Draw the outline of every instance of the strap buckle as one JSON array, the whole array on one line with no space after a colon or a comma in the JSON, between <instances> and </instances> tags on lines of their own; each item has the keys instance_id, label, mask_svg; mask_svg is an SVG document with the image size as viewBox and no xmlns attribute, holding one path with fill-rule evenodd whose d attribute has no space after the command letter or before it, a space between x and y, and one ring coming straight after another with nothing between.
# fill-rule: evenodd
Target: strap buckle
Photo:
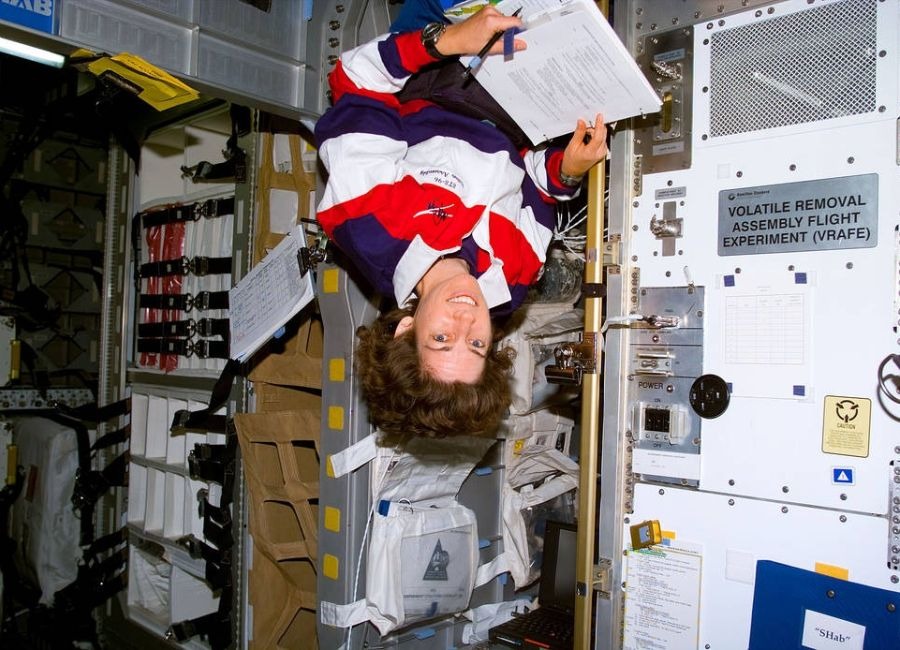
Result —
<instances>
[{"instance_id":1,"label":"strap buckle","mask_svg":"<svg viewBox=\"0 0 900 650\"><path fill-rule=\"evenodd\" d=\"M196 300L194 296L190 294L183 294L184 300L184 304L183 309L186 313L192 311L196 303Z\"/></svg>"},{"instance_id":2,"label":"strap buckle","mask_svg":"<svg viewBox=\"0 0 900 650\"><path fill-rule=\"evenodd\" d=\"M210 295L210 291L203 291L196 294L193 298L193 306L200 310L204 311L209 309Z\"/></svg>"},{"instance_id":3,"label":"strap buckle","mask_svg":"<svg viewBox=\"0 0 900 650\"><path fill-rule=\"evenodd\" d=\"M201 340L194 341L191 347L190 351L194 354L200 359L204 359L208 358L209 349L208 345L208 341L204 339L199 339Z\"/></svg>"},{"instance_id":4,"label":"strap buckle","mask_svg":"<svg viewBox=\"0 0 900 650\"><path fill-rule=\"evenodd\" d=\"M214 336L213 331L213 326L212 319L208 318L203 318L196 322L196 331L200 336L205 337L209 337Z\"/></svg>"},{"instance_id":5,"label":"strap buckle","mask_svg":"<svg viewBox=\"0 0 900 650\"><path fill-rule=\"evenodd\" d=\"M205 276L209 274L209 258L204 256L197 256L188 261L189 265L189 270L196 276Z\"/></svg>"},{"instance_id":6,"label":"strap buckle","mask_svg":"<svg viewBox=\"0 0 900 650\"><path fill-rule=\"evenodd\" d=\"M195 203L193 207L193 220L197 221L201 218L208 218L214 214L217 200L213 199L208 199L208 200Z\"/></svg>"}]
</instances>

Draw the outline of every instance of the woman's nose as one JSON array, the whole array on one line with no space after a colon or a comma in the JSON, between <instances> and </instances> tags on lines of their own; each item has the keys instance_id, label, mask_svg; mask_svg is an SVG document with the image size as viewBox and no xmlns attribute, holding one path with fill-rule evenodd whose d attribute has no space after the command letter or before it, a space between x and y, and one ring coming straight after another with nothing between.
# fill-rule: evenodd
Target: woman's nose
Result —
<instances>
[{"instance_id":1,"label":"woman's nose","mask_svg":"<svg viewBox=\"0 0 900 650\"><path fill-rule=\"evenodd\" d=\"M462 309L464 310L459 310L454 314L454 318L458 321L465 324L470 324L474 322L476 317L475 313L471 310L467 309Z\"/></svg>"}]
</instances>

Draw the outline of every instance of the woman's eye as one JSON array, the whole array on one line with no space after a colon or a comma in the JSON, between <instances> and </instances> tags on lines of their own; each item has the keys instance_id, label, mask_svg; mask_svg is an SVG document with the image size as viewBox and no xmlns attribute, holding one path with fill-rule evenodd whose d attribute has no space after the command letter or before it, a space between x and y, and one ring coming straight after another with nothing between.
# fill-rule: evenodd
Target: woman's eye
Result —
<instances>
[{"instance_id":1,"label":"woman's eye","mask_svg":"<svg viewBox=\"0 0 900 650\"><path fill-rule=\"evenodd\" d=\"M434 336L433 334L433 339L437 342L446 342L448 337L444 334L435 334Z\"/></svg>"},{"instance_id":2,"label":"woman's eye","mask_svg":"<svg viewBox=\"0 0 900 650\"><path fill-rule=\"evenodd\" d=\"M481 349L485 347L485 342L482 340L478 339L474 339L471 341L471 345L475 348Z\"/></svg>"}]
</instances>

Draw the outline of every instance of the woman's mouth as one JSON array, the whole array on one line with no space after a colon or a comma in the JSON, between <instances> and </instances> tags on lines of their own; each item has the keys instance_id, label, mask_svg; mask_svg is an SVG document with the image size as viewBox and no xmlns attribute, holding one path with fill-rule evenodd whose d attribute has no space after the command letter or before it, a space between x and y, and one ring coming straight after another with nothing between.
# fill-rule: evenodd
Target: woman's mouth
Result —
<instances>
[{"instance_id":1,"label":"woman's mouth","mask_svg":"<svg viewBox=\"0 0 900 650\"><path fill-rule=\"evenodd\" d=\"M469 295L465 294L460 295L454 296L448 299L447 303L448 302L456 304L464 304L475 307L477 306L477 301Z\"/></svg>"}]
</instances>

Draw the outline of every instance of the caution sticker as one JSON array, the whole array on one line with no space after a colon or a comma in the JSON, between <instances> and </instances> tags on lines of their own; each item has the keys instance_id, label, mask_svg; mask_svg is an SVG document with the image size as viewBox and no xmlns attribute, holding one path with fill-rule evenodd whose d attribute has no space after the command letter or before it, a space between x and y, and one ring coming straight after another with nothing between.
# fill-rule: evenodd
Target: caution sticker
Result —
<instances>
[{"instance_id":1,"label":"caution sticker","mask_svg":"<svg viewBox=\"0 0 900 650\"><path fill-rule=\"evenodd\" d=\"M824 396L822 451L826 453L860 457L868 457L871 427L871 400L864 398L837 396Z\"/></svg>"}]
</instances>

